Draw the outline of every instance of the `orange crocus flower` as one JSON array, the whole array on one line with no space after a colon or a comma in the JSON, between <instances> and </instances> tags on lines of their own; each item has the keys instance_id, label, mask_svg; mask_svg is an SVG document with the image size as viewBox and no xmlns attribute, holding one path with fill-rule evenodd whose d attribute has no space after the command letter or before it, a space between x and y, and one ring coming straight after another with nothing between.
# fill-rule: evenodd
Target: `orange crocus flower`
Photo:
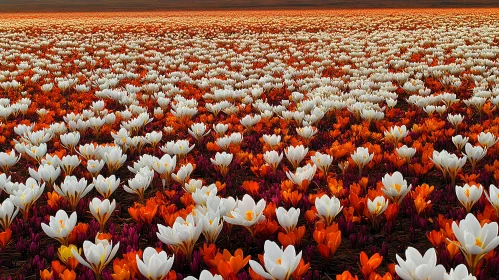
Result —
<instances>
[{"instance_id":1,"label":"orange crocus flower","mask_svg":"<svg viewBox=\"0 0 499 280\"><path fill-rule=\"evenodd\" d=\"M364 276L365 279L368 279L372 273L375 273L375 271L379 266L381 263L383 259L383 257L379 255L379 253L374 254L374 255L369 258L368 257L367 255L363 250L360 254L360 259L361 271Z\"/></svg>"},{"instance_id":2,"label":"orange crocus flower","mask_svg":"<svg viewBox=\"0 0 499 280\"><path fill-rule=\"evenodd\" d=\"M127 264L127 260L121 260L115 259L113 262L113 272L115 273L111 274L111 276L114 280L127 280L131 279L131 272Z\"/></svg>"},{"instance_id":3,"label":"orange crocus flower","mask_svg":"<svg viewBox=\"0 0 499 280\"><path fill-rule=\"evenodd\" d=\"M243 189L252 196L256 197L259 191L259 186L258 182L254 181L244 181L242 184Z\"/></svg>"},{"instance_id":4,"label":"orange crocus flower","mask_svg":"<svg viewBox=\"0 0 499 280\"><path fill-rule=\"evenodd\" d=\"M11 238L12 234L12 230L11 232L10 228L7 228L4 232L0 233L0 246L3 248L5 248Z\"/></svg>"},{"instance_id":5,"label":"orange crocus flower","mask_svg":"<svg viewBox=\"0 0 499 280\"><path fill-rule=\"evenodd\" d=\"M292 274L292 278L295 279L301 279L304 274L308 271L310 267L310 263L305 263L303 259L301 259L298 266Z\"/></svg>"},{"instance_id":6,"label":"orange crocus flower","mask_svg":"<svg viewBox=\"0 0 499 280\"><path fill-rule=\"evenodd\" d=\"M351 275L352 274L348 271L344 271L341 275L336 275L336 280L358 280L358 278L355 274L355 277Z\"/></svg>"},{"instance_id":7,"label":"orange crocus flower","mask_svg":"<svg viewBox=\"0 0 499 280\"><path fill-rule=\"evenodd\" d=\"M427 234L427 237L434 247L439 248L442 243L445 239L442 233L435 230L433 230Z\"/></svg>"},{"instance_id":8,"label":"orange crocus flower","mask_svg":"<svg viewBox=\"0 0 499 280\"><path fill-rule=\"evenodd\" d=\"M76 274L73 270L65 269L63 273L59 275L59 276L61 280L75 280L76 278Z\"/></svg>"},{"instance_id":9,"label":"orange crocus flower","mask_svg":"<svg viewBox=\"0 0 499 280\"><path fill-rule=\"evenodd\" d=\"M42 270L44 271L40 271L40 278L43 280L48 280L52 278L53 274L53 272L46 269Z\"/></svg>"},{"instance_id":10,"label":"orange crocus flower","mask_svg":"<svg viewBox=\"0 0 499 280\"><path fill-rule=\"evenodd\" d=\"M301 200L303 196L302 193L301 193L296 190L292 192L285 191L281 191L281 193L282 197L285 202L294 206L295 207L297 207L298 204Z\"/></svg>"},{"instance_id":11,"label":"orange crocus flower","mask_svg":"<svg viewBox=\"0 0 499 280\"><path fill-rule=\"evenodd\" d=\"M224 249L223 254L218 253L213 260L210 260L210 264L215 267L220 275L225 279L237 279L237 274L242 268L246 266L251 258L251 256L247 256L244 258L242 249L238 249L234 252L233 256L228 250Z\"/></svg>"}]
</instances>

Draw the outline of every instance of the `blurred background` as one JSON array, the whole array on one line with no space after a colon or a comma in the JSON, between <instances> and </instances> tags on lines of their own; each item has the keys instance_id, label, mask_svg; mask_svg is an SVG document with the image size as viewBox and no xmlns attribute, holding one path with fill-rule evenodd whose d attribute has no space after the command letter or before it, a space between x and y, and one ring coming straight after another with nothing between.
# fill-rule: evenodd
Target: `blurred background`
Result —
<instances>
[{"instance_id":1,"label":"blurred background","mask_svg":"<svg viewBox=\"0 0 499 280\"><path fill-rule=\"evenodd\" d=\"M499 0L445 0L441 1L435 0L131 0L127 1L111 0L0 0L0 12L36 12L65 11L140 11L163 10L209 10L254 9L330 9L334 8L338 9L349 8L430 8L453 7L459 8L484 7L490 7L499 6Z\"/></svg>"}]
</instances>

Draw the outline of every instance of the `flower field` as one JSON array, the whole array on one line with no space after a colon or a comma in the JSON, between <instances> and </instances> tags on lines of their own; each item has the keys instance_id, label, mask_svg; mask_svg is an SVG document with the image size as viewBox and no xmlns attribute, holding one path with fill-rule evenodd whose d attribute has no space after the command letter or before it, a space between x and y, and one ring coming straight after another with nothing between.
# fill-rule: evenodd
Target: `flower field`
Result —
<instances>
[{"instance_id":1,"label":"flower field","mask_svg":"<svg viewBox=\"0 0 499 280\"><path fill-rule=\"evenodd\" d=\"M121 13L78 13L2 14L0 27L0 279L352 279L496 279L499 274L499 152L499 9L430 10L242 11Z\"/></svg>"}]
</instances>

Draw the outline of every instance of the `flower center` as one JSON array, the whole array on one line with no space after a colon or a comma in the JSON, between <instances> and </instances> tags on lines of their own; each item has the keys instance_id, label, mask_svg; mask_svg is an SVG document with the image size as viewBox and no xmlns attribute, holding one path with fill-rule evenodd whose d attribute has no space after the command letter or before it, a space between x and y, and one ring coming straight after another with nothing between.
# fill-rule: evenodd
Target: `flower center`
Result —
<instances>
[{"instance_id":1,"label":"flower center","mask_svg":"<svg viewBox=\"0 0 499 280\"><path fill-rule=\"evenodd\" d=\"M250 221L254 220L253 219L254 212L252 210L248 210L247 212L246 210L245 216L246 220Z\"/></svg>"}]
</instances>

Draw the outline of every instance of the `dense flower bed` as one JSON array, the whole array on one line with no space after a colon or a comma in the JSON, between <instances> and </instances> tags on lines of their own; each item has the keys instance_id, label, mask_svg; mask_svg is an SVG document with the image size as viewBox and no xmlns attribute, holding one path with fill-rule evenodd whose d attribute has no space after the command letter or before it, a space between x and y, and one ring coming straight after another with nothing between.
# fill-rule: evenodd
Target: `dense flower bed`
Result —
<instances>
[{"instance_id":1,"label":"dense flower bed","mask_svg":"<svg viewBox=\"0 0 499 280\"><path fill-rule=\"evenodd\" d=\"M8 14L0 20L0 272L4 279L250 279L494 279L499 273L498 235L499 197L498 116L499 92L498 79L499 33L498 10L363 10L351 11L190 12L135 14Z\"/></svg>"}]
</instances>

